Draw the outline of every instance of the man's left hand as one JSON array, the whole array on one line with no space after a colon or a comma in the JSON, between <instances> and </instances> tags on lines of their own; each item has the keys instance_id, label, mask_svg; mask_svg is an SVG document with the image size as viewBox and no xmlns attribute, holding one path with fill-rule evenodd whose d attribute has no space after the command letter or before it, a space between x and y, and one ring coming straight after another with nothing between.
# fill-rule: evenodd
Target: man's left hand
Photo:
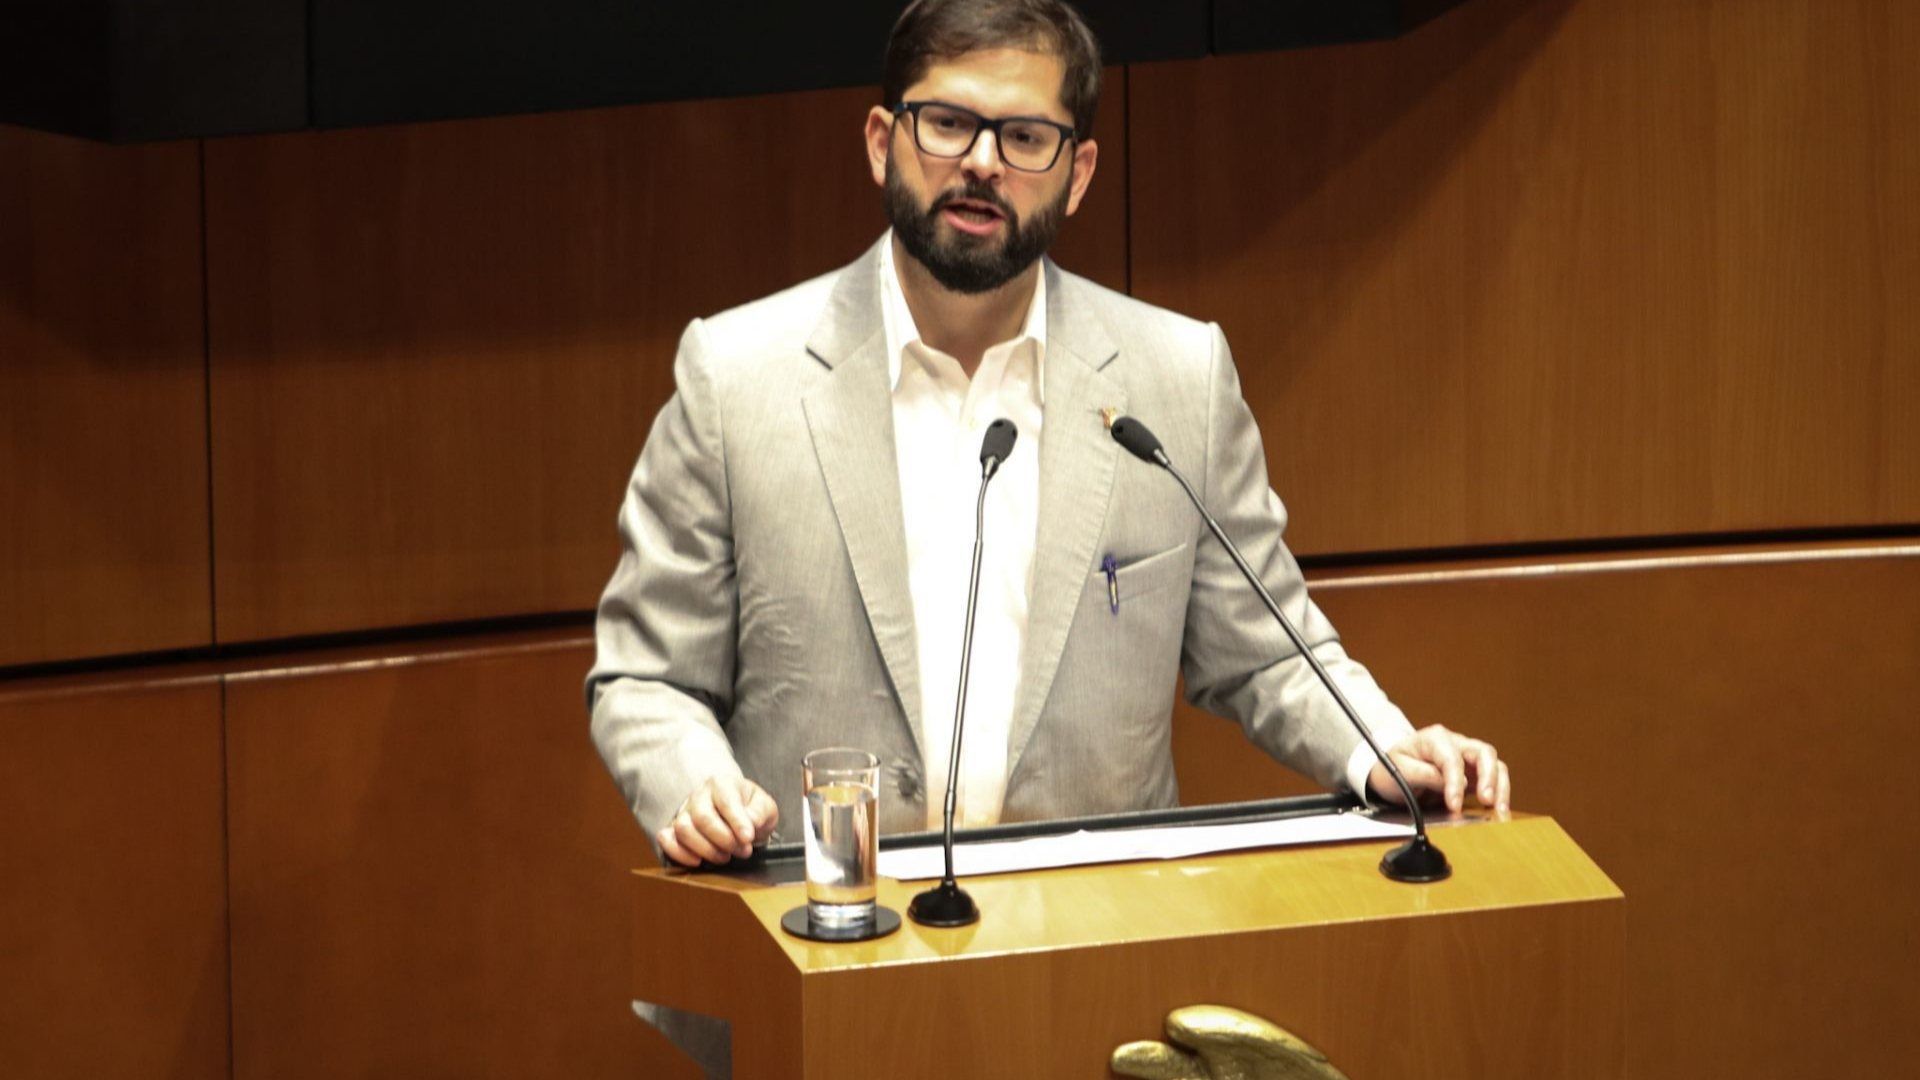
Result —
<instances>
[{"instance_id":1,"label":"man's left hand","mask_svg":"<svg viewBox=\"0 0 1920 1080\"><path fill-rule=\"evenodd\" d=\"M1491 743L1457 734L1438 724L1423 728L1387 749L1387 754L1399 768L1417 797L1428 792L1438 793L1447 810L1457 813L1462 809L1467 791L1471 785L1481 803L1504 813L1510 808L1510 772ZM1379 799L1397 805L1404 805L1404 797L1384 765L1376 763L1369 776L1369 787Z\"/></svg>"}]
</instances>

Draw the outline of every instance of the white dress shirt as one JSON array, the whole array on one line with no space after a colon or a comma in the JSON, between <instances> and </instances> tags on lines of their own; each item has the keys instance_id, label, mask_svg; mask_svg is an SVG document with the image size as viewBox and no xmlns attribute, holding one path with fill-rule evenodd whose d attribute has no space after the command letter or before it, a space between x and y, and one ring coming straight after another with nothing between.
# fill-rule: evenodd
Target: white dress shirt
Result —
<instances>
[{"instance_id":1,"label":"white dress shirt","mask_svg":"<svg viewBox=\"0 0 1920 1080\"><path fill-rule=\"evenodd\" d=\"M890 240L882 246L881 282L885 341L892 387L892 411L918 653L929 828L941 827L956 700L984 432L994 419L1007 418L1019 429L1014 448L988 488L980 584L956 808L958 827L997 823L1006 786L1010 729L1020 682L1021 653L1027 627L1037 529L1046 303L1044 274L1039 275L1023 329L1017 337L988 348L971 380L954 358L923 343L899 283Z\"/></svg>"},{"instance_id":2,"label":"white dress shirt","mask_svg":"<svg viewBox=\"0 0 1920 1080\"><path fill-rule=\"evenodd\" d=\"M1011 419L1019 431L1014 449L988 488L980 586L956 808L956 827L997 823L1005 790L1010 727L1018 693L1037 535L1046 322L1045 275L1040 273L1021 334L988 349L970 381L956 359L923 343L898 280L891 236L881 249L882 308L910 584L918 651L929 828L941 828L950 751L980 474L979 450L986 427L997 418ZM1366 783L1376 758L1362 741L1347 762L1348 787L1370 801Z\"/></svg>"}]
</instances>

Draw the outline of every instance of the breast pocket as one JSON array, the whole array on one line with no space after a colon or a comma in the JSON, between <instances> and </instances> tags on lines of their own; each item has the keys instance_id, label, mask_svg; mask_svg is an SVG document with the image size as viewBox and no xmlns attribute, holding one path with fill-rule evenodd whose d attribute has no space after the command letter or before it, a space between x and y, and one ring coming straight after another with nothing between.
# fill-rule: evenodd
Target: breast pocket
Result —
<instances>
[{"instance_id":1,"label":"breast pocket","mask_svg":"<svg viewBox=\"0 0 1920 1080\"><path fill-rule=\"evenodd\" d=\"M1086 584L1081 615L1109 658L1129 656L1178 657L1194 554L1189 544L1181 545L1116 565L1110 580L1104 567L1096 567Z\"/></svg>"},{"instance_id":2,"label":"breast pocket","mask_svg":"<svg viewBox=\"0 0 1920 1080\"><path fill-rule=\"evenodd\" d=\"M1107 593L1110 605L1116 592L1123 608L1128 599L1147 596L1160 590L1187 582L1191 579L1192 555L1189 545L1181 544L1172 548L1117 565L1113 573L1112 589L1107 588L1107 571L1103 568L1095 569L1093 583Z\"/></svg>"},{"instance_id":3,"label":"breast pocket","mask_svg":"<svg viewBox=\"0 0 1920 1080\"><path fill-rule=\"evenodd\" d=\"M1076 719L1077 724L1062 724L1059 737L1086 754L1108 762L1124 758L1135 764L1116 770L1116 775L1134 775L1165 750L1170 710L1178 671L1193 558L1192 546L1186 543L1116 565L1110 586L1106 571L1097 563L1086 581L1071 640L1055 685L1059 716Z\"/></svg>"}]
</instances>

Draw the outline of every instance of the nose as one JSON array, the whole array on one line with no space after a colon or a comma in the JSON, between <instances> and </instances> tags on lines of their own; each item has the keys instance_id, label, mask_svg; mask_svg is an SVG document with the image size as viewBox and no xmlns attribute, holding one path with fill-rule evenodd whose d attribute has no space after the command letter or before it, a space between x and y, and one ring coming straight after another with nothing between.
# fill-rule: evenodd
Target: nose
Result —
<instances>
[{"instance_id":1,"label":"nose","mask_svg":"<svg viewBox=\"0 0 1920 1080\"><path fill-rule=\"evenodd\" d=\"M996 179L1004 173L1005 167L1000 155L996 133L990 130L981 130L963 161L963 167L969 177L985 180Z\"/></svg>"}]
</instances>

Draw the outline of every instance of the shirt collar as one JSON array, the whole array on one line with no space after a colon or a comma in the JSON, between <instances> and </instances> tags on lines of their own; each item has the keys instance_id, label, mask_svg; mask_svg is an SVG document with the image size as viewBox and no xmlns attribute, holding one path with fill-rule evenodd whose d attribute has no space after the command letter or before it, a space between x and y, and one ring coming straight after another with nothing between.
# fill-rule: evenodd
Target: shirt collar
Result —
<instances>
[{"instance_id":1,"label":"shirt collar","mask_svg":"<svg viewBox=\"0 0 1920 1080\"><path fill-rule=\"evenodd\" d=\"M880 280L884 341L888 363L889 387L895 390L899 388L905 348L916 342L929 349L921 339L900 284L893 254L893 233L889 231L880 245ZM1046 275L1044 264L1036 277L1034 292L1021 333L1000 345L1017 344L1029 340L1034 344L1034 386L1036 395L1042 394L1046 339L1047 306Z\"/></svg>"}]
</instances>

